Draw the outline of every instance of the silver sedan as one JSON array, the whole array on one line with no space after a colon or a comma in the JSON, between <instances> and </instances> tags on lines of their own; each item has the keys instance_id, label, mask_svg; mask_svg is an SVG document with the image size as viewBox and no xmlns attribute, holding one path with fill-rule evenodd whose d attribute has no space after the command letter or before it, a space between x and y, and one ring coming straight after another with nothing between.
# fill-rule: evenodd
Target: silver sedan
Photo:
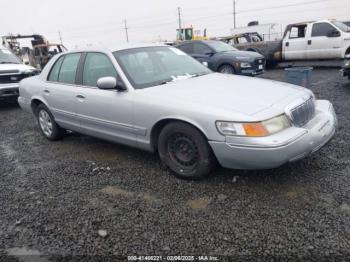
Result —
<instances>
[{"instance_id":1,"label":"silver sedan","mask_svg":"<svg viewBox=\"0 0 350 262\"><path fill-rule=\"evenodd\" d=\"M158 152L160 158L172 173L182 178L193 179L200 179L211 173L217 162L225 168L240 169L270 169L301 159L315 152L327 143L334 135L338 122L331 103L325 100L316 100L312 92L304 88L284 83L260 79L214 73L195 60L176 48L166 46L144 45L108 50L101 49L76 51L61 54L52 59L39 76L26 79L21 82L19 102L23 109L35 115L42 133L48 140L56 140L61 138L66 129L153 152Z\"/></svg>"}]
</instances>

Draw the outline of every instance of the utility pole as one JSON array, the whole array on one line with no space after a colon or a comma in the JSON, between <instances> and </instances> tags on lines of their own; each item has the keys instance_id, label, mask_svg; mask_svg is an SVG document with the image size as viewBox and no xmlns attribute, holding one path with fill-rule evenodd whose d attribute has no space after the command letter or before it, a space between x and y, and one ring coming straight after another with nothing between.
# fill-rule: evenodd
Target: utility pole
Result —
<instances>
[{"instance_id":1,"label":"utility pole","mask_svg":"<svg viewBox=\"0 0 350 262\"><path fill-rule=\"evenodd\" d=\"M128 28L127 25L127 21L128 20L124 19L124 28L126 35L126 39L129 44Z\"/></svg>"},{"instance_id":2,"label":"utility pole","mask_svg":"<svg viewBox=\"0 0 350 262\"><path fill-rule=\"evenodd\" d=\"M63 45L63 40L62 39L61 32L59 30L58 32L61 45Z\"/></svg>"},{"instance_id":3,"label":"utility pole","mask_svg":"<svg viewBox=\"0 0 350 262\"><path fill-rule=\"evenodd\" d=\"M179 29L179 36L180 40L184 40L182 38L182 29L181 14L181 9L182 8L178 7L178 15Z\"/></svg>"},{"instance_id":4,"label":"utility pole","mask_svg":"<svg viewBox=\"0 0 350 262\"><path fill-rule=\"evenodd\" d=\"M234 29L236 29L236 0L233 0L233 19Z\"/></svg>"}]
</instances>

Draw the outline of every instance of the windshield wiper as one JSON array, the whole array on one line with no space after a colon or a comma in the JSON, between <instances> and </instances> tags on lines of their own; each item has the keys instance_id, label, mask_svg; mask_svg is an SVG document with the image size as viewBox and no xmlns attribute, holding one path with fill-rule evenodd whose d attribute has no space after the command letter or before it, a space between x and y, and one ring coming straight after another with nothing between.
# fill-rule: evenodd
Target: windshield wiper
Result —
<instances>
[{"instance_id":1,"label":"windshield wiper","mask_svg":"<svg viewBox=\"0 0 350 262\"><path fill-rule=\"evenodd\" d=\"M203 76L208 74L206 73L200 73L192 75L192 78Z\"/></svg>"}]
</instances>

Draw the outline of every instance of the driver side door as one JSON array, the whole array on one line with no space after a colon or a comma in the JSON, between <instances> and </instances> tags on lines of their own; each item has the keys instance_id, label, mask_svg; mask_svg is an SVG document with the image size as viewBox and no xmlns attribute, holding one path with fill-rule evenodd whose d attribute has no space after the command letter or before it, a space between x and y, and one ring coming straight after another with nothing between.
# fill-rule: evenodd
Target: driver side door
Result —
<instances>
[{"instance_id":1,"label":"driver side door","mask_svg":"<svg viewBox=\"0 0 350 262\"><path fill-rule=\"evenodd\" d=\"M206 45L202 43L198 42L194 42L193 45L193 52L192 57L199 61L200 62L207 65L208 67L212 69L212 66L211 57L213 54L214 53L213 50Z\"/></svg>"},{"instance_id":2,"label":"driver side door","mask_svg":"<svg viewBox=\"0 0 350 262\"><path fill-rule=\"evenodd\" d=\"M133 127L132 106L132 100L131 102L132 92L124 91L119 91L115 89L99 89L97 86L98 79L102 77L112 77L119 78L117 71L112 61L113 58L104 53L94 52L86 53L80 68L79 77L80 84L77 88L77 115L80 121L82 133L123 144L134 146L136 145L136 138L137 130Z\"/></svg>"}]
</instances>

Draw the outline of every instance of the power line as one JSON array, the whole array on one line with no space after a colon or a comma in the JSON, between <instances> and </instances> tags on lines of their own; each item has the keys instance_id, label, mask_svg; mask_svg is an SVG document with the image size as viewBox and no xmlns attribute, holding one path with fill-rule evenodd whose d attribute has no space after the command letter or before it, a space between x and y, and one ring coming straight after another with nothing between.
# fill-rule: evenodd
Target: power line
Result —
<instances>
[{"instance_id":1,"label":"power line","mask_svg":"<svg viewBox=\"0 0 350 262\"><path fill-rule=\"evenodd\" d=\"M182 39L182 32L181 17L181 8L179 7L177 8L178 12L178 16L179 30L179 37L181 41Z\"/></svg>"},{"instance_id":2,"label":"power line","mask_svg":"<svg viewBox=\"0 0 350 262\"><path fill-rule=\"evenodd\" d=\"M58 33L61 45L63 45L63 41L62 38L61 33L59 30Z\"/></svg>"},{"instance_id":3,"label":"power line","mask_svg":"<svg viewBox=\"0 0 350 262\"><path fill-rule=\"evenodd\" d=\"M128 29L127 25L127 21L128 20L124 19L124 28L126 35L126 41L129 42Z\"/></svg>"},{"instance_id":4,"label":"power line","mask_svg":"<svg viewBox=\"0 0 350 262\"><path fill-rule=\"evenodd\" d=\"M233 0L233 23L235 29L236 27L236 0Z\"/></svg>"}]
</instances>

